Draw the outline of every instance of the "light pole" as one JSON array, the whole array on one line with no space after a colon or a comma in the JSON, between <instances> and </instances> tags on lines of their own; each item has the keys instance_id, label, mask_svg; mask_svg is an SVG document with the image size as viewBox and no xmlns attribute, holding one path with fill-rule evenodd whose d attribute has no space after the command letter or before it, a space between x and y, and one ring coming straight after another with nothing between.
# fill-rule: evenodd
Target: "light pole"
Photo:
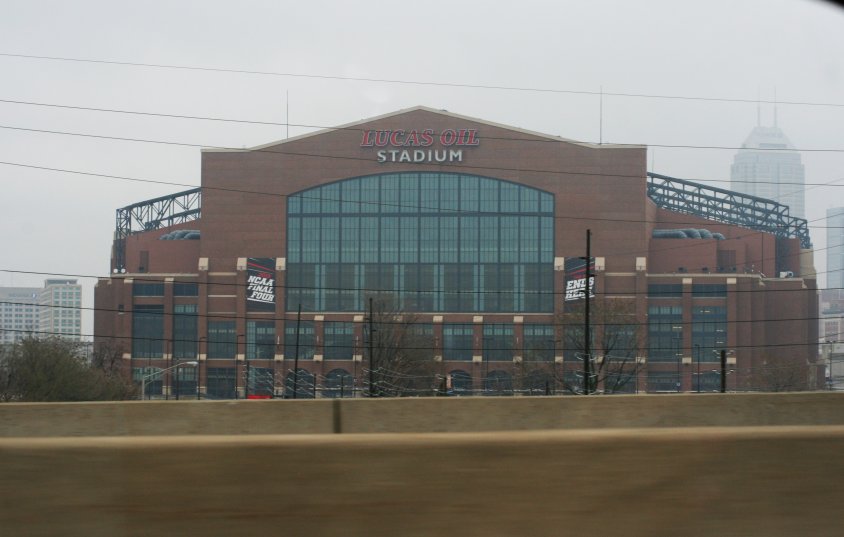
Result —
<instances>
[{"instance_id":1,"label":"light pole","mask_svg":"<svg viewBox=\"0 0 844 537\"><path fill-rule=\"evenodd\" d=\"M189 361L180 363L167 368L147 375L141 378L141 397L142 399L145 391L146 380L155 376L160 375L170 370L175 369L181 367L196 367L199 363L196 361Z\"/></svg>"},{"instance_id":2,"label":"light pole","mask_svg":"<svg viewBox=\"0 0 844 537\"><path fill-rule=\"evenodd\" d=\"M201 371L201 361L197 367L196 374L196 399L199 400L201 399L200 389ZM203 341L207 339L204 336L199 338L197 348L195 352L196 357L199 358L202 353ZM207 366L206 368L206 375L207 373Z\"/></svg>"},{"instance_id":3,"label":"light pole","mask_svg":"<svg viewBox=\"0 0 844 537\"><path fill-rule=\"evenodd\" d=\"M244 337L243 333L236 335L236 343L234 357L234 398L238 400L238 353L240 346L240 338Z\"/></svg>"},{"instance_id":4,"label":"light pole","mask_svg":"<svg viewBox=\"0 0 844 537\"><path fill-rule=\"evenodd\" d=\"M700 344L694 344L696 355L696 365L697 371L696 388L696 392L700 394L700 349Z\"/></svg>"},{"instance_id":5,"label":"light pole","mask_svg":"<svg viewBox=\"0 0 844 537\"><path fill-rule=\"evenodd\" d=\"M675 338L675 357L677 360L677 371L676 384L677 392L681 391L682 382L681 367L682 356L680 352L680 338Z\"/></svg>"}]
</instances>

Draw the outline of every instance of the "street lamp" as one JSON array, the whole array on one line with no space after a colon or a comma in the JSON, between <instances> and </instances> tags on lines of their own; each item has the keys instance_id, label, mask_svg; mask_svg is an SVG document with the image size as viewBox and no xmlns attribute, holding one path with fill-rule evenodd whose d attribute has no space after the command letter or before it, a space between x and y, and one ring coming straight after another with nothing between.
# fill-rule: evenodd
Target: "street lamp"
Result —
<instances>
[{"instance_id":1,"label":"street lamp","mask_svg":"<svg viewBox=\"0 0 844 537\"><path fill-rule=\"evenodd\" d=\"M172 366L165 369L154 372L142 377L141 382L141 398L143 399L145 391L146 380L155 376L160 375L170 370L185 366L194 367L198 365L198 361L187 361Z\"/></svg>"},{"instance_id":2,"label":"street lamp","mask_svg":"<svg viewBox=\"0 0 844 537\"><path fill-rule=\"evenodd\" d=\"M700 344L694 344L696 355L697 381L696 379L696 392L700 394L700 373L701 375L700 368Z\"/></svg>"},{"instance_id":3,"label":"street lamp","mask_svg":"<svg viewBox=\"0 0 844 537\"><path fill-rule=\"evenodd\" d=\"M234 398L238 400L238 353L240 346L240 338L245 337L243 334L237 334L236 337L236 343L234 357Z\"/></svg>"}]
</instances>

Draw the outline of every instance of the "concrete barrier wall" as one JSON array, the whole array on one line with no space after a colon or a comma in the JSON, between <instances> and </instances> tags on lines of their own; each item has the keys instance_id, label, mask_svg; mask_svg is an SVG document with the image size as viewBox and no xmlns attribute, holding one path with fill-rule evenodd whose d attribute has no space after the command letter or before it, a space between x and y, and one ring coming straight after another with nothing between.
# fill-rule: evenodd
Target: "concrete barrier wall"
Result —
<instances>
[{"instance_id":1,"label":"concrete barrier wall","mask_svg":"<svg viewBox=\"0 0 844 537\"><path fill-rule=\"evenodd\" d=\"M575 397L429 398L381 399L233 401L151 401L39 404L18 403L0 404L0 437L43 436L99 436L281 434L384 432L474 432L478 431L644 427L794 425L844 425L844 393L814 392L781 394L701 394Z\"/></svg>"},{"instance_id":2,"label":"concrete barrier wall","mask_svg":"<svg viewBox=\"0 0 844 537\"><path fill-rule=\"evenodd\" d=\"M840 508L844 495L839 479L844 473L844 426L816 427L686 428L475 433L270 436L197 436L82 438L0 438L0 526L4 535L102 537L161 535L430 536L434 535L497 536L623 535L628 536L837 536L843 533Z\"/></svg>"}]
</instances>

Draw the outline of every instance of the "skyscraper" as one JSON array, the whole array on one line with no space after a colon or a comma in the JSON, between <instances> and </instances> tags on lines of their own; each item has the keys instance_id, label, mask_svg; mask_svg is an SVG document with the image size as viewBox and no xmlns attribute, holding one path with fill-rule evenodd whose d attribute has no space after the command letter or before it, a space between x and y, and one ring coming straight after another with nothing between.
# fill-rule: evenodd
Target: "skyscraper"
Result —
<instances>
[{"instance_id":1,"label":"skyscraper","mask_svg":"<svg viewBox=\"0 0 844 537\"><path fill-rule=\"evenodd\" d=\"M41 288L7 287L0 287L0 343L14 343L34 334L39 328L39 310L38 299Z\"/></svg>"},{"instance_id":2,"label":"skyscraper","mask_svg":"<svg viewBox=\"0 0 844 537\"><path fill-rule=\"evenodd\" d=\"M81 286L74 279L47 279L39 294L40 313L39 320L40 332L44 335L54 335L78 340L81 333Z\"/></svg>"},{"instance_id":3,"label":"skyscraper","mask_svg":"<svg viewBox=\"0 0 844 537\"><path fill-rule=\"evenodd\" d=\"M827 289L840 289L844 288L844 207L828 208L826 221L827 231Z\"/></svg>"},{"instance_id":4,"label":"skyscraper","mask_svg":"<svg viewBox=\"0 0 844 537\"><path fill-rule=\"evenodd\" d=\"M790 216L805 218L805 205L804 201L805 179L804 167L799 153L775 122L775 126L769 127L757 125L751 132L735 156L731 171L731 189L742 193L774 200L790 207Z\"/></svg>"},{"instance_id":5,"label":"skyscraper","mask_svg":"<svg viewBox=\"0 0 844 537\"><path fill-rule=\"evenodd\" d=\"M60 336L68 339L79 340L81 332L81 301L82 287L76 280L60 279L47 279L42 288L19 287L0 287L0 343L13 343L28 337L41 337Z\"/></svg>"}]
</instances>

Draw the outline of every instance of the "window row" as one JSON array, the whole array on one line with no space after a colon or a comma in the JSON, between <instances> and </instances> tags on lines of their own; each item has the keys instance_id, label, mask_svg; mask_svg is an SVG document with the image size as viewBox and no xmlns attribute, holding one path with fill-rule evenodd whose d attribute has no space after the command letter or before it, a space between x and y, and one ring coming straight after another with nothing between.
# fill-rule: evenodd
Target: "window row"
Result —
<instances>
[{"instance_id":1,"label":"window row","mask_svg":"<svg viewBox=\"0 0 844 537\"><path fill-rule=\"evenodd\" d=\"M552 216L446 216L404 216L338 216L288 217L287 238L287 258L290 263L497 263L553 263L554 223Z\"/></svg>"},{"instance_id":2,"label":"window row","mask_svg":"<svg viewBox=\"0 0 844 537\"><path fill-rule=\"evenodd\" d=\"M425 213L456 212L517 213L554 213L554 200L550 193L506 181L469 175L428 173L402 173L370 176L349 179L310 189L288 197L288 214Z\"/></svg>"},{"instance_id":3,"label":"window row","mask_svg":"<svg viewBox=\"0 0 844 537\"><path fill-rule=\"evenodd\" d=\"M288 264L287 269L286 292L286 309L293 312L301 305L303 311L365 311L368 297L373 296L393 310L416 312L553 312L553 264L355 264Z\"/></svg>"}]
</instances>

